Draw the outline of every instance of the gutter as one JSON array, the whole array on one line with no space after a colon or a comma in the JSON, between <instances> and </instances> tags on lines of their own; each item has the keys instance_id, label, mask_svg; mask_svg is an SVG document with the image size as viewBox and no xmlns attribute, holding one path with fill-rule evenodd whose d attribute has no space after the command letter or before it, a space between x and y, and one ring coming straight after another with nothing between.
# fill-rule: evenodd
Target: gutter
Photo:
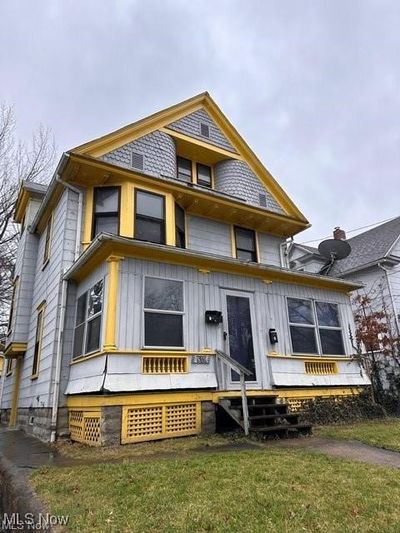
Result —
<instances>
[{"instance_id":1,"label":"gutter","mask_svg":"<svg viewBox=\"0 0 400 533\"><path fill-rule=\"evenodd\" d=\"M385 272L387 283L388 284L389 296L393 310L395 326L397 331L397 335L400 336L400 327L398 317L396 312L396 308L393 295L391 284L389 277L388 270L380 263L376 264L379 268Z\"/></svg>"}]
</instances>

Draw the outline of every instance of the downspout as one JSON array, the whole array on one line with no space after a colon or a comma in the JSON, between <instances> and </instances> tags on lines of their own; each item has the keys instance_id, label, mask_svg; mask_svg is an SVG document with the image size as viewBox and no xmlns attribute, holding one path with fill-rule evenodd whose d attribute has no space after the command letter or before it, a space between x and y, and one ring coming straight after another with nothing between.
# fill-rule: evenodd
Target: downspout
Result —
<instances>
[{"instance_id":1,"label":"downspout","mask_svg":"<svg viewBox=\"0 0 400 533\"><path fill-rule=\"evenodd\" d=\"M376 265L385 272L386 276L387 284L388 286L389 296L393 310L395 326L396 326L397 333L400 337L400 327L398 317L396 312L396 308L392 291L392 289L391 285L387 268L386 268L379 263Z\"/></svg>"},{"instance_id":2,"label":"downspout","mask_svg":"<svg viewBox=\"0 0 400 533\"><path fill-rule=\"evenodd\" d=\"M65 320L66 302L67 298L68 280L62 279L61 301L61 305L58 326L58 331L56 357L56 363L51 418L51 429L50 442L55 442L56 438L56 434L58 415L59 394L61 377L62 348ZM57 175L56 180L67 188L78 194L78 207L77 224L75 241L74 262L76 261L80 254L80 245L82 226L82 218L83 196L82 191L64 181Z\"/></svg>"},{"instance_id":3,"label":"downspout","mask_svg":"<svg viewBox=\"0 0 400 533\"><path fill-rule=\"evenodd\" d=\"M289 263L289 256L292 248L294 244L293 237L291 237L290 240L286 240L286 241L281 243L280 246L280 255L281 267L284 268L290 268Z\"/></svg>"}]
</instances>

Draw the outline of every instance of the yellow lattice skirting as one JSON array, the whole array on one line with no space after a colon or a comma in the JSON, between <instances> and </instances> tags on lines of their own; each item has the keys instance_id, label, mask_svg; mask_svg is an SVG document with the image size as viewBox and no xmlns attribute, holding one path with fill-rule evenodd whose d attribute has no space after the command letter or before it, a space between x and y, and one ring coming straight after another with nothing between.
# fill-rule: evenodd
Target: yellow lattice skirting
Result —
<instances>
[{"instance_id":1,"label":"yellow lattice skirting","mask_svg":"<svg viewBox=\"0 0 400 533\"><path fill-rule=\"evenodd\" d=\"M154 404L135 406L124 406L122 413L122 425L121 440L122 444L183 436L194 435L200 433L201 429L201 402L183 402L181 403L175 403L159 405Z\"/></svg>"},{"instance_id":2,"label":"yellow lattice skirting","mask_svg":"<svg viewBox=\"0 0 400 533\"><path fill-rule=\"evenodd\" d=\"M95 410L69 410L69 417L70 439L76 441L81 442L92 446L101 445L101 412L99 408Z\"/></svg>"}]
</instances>

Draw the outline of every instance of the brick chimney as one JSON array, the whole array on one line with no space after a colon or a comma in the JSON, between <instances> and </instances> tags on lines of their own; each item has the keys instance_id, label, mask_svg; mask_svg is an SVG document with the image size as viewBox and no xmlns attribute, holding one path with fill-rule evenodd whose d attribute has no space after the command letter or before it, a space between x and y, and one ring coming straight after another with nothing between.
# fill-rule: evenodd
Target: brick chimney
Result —
<instances>
[{"instance_id":1,"label":"brick chimney","mask_svg":"<svg viewBox=\"0 0 400 533\"><path fill-rule=\"evenodd\" d=\"M334 240L335 239L342 240L346 240L346 234L344 230L343 230L339 227L335 227L333 233Z\"/></svg>"}]
</instances>

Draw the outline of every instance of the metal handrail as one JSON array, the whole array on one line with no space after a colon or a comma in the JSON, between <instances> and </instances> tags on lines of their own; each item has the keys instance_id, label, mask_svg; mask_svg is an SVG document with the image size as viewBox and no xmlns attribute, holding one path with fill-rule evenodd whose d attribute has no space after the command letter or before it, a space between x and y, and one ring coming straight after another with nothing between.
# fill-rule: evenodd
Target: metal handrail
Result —
<instances>
[{"instance_id":1,"label":"metal handrail","mask_svg":"<svg viewBox=\"0 0 400 533\"><path fill-rule=\"evenodd\" d=\"M239 373L242 403L243 415L243 423L245 435L249 435L249 416L247 398L246 393L246 389L245 376L251 376L252 372L242 365L236 361L226 353L220 350L215 350L216 357L228 365L232 369Z\"/></svg>"}]
</instances>

